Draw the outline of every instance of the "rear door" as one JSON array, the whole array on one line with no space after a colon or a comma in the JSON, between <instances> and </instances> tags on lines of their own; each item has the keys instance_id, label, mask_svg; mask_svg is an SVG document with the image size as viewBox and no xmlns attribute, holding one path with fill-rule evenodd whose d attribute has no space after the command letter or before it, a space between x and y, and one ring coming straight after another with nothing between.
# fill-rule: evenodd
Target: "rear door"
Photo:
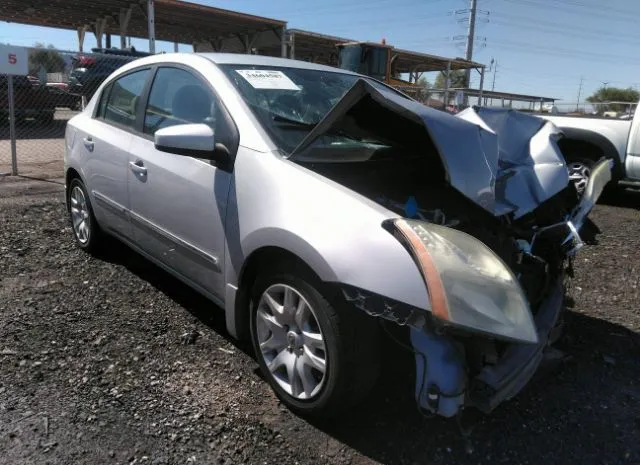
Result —
<instances>
[{"instance_id":1,"label":"rear door","mask_svg":"<svg viewBox=\"0 0 640 465\"><path fill-rule=\"evenodd\" d=\"M150 68L130 72L116 79L103 90L95 114L78 120L76 138L80 138L74 146L74 150L80 151L81 163L84 168L84 176L97 219L101 225L117 235L131 237L130 223L128 217L129 204L127 184L129 153L136 121L136 108L150 73Z\"/></svg>"},{"instance_id":2,"label":"rear door","mask_svg":"<svg viewBox=\"0 0 640 465\"><path fill-rule=\"evenodd\" d=\"M218 168L208 161L159 151L155 148L153 134L160 128L189 123L204 123L212 126L217 140L224 140L224 133L230 130L224 121L220 122L216 116L222 110L218 100L208 83L193 70L183 67L163 66L158 68L150 88L142 128L142 134L134 137L130 150L128 173L132 224L136 243L153 256L210 294L221 297L223 285L221 265L224 261L224 221L227 197L231 180L231 173Z\"/></svg>"}]
</instances>

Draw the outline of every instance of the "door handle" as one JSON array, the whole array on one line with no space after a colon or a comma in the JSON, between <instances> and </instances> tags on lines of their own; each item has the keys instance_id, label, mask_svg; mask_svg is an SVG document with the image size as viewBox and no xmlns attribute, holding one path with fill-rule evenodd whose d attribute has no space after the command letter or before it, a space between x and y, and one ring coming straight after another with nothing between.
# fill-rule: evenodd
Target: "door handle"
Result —
<instances>
[{"instance_id":1,"label":"door handle","mask_svg":"<svg viewBox=\"0 0 640 465\"><path fill-rule=\"evenodd\" d=\"M141 160L139 160L135 162L129 162L129 166L133 172L142 176L146 176L147 172L147 168L146 168Z\"/></svg>"},{"instance_id":2,"label":"door handle","mask_svg":"<svg viewBox=\"0 0 640 465\"><path fill-rule=\"evenodd\" d=\"M94 147L94 143L91 136L86 136L88 137L83 138L83 142L85 147L91 152L93 151Z\"/></svg>"}]
</instances>

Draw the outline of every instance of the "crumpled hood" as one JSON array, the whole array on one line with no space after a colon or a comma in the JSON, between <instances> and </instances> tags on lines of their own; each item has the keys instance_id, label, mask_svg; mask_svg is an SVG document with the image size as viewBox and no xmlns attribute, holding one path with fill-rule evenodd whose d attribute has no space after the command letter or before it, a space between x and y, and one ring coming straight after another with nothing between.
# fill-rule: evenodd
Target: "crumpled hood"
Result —
<instances>
[{"instance_id":1,"label":"crumpled hood","mask_svg":"<svg viewBox=\"0 0 640 465\"><path fill-rule=\"evenodd\" d=\"M569 182L568 170L556 143L561 133L552 123L530 115L507 109L469 108L455 116L428 107L390 89L375 86L361 78L316 126L290 155L291 159L304 159L304 151L319 137L328 132L343 132L353 136L373 137L377 140L424 147L435 146L444 168L447 180L455 189L495 216L511 213L517 218L533 210L540 204L565 188Z\"/></svg>"}]
</instances>

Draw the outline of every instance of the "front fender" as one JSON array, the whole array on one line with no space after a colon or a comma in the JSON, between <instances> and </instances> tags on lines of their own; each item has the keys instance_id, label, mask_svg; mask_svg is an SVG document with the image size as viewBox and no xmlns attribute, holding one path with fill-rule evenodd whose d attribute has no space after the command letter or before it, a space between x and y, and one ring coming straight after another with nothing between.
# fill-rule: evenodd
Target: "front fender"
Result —
<instances>
[{"instance_id":1,"label":"front fender","mask_svg":"<svg viewBox=\"0 0 640 465\"><path fill-rule=\"evenodd\" d=\"M274 154L267 154L243 149L236 160L234 185L230 194L229 211L227 215L228 265L227 283L237 285L238 273L251 253L263 247L279 247L296 255L306 262L323 281L340 283L372 292L421 309L430 309L426 286L416 264L400 242L382 227L383 220L399 216L376 203L322 176Z\"/></svg>"}]
</instances>

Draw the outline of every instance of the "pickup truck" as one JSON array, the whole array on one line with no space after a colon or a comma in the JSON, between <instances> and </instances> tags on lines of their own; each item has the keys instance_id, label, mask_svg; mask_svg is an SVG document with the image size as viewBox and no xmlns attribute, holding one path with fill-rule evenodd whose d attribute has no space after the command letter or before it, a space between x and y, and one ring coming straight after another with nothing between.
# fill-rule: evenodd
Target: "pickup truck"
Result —
<instances>
[{"instance_id":1,"label":"pickup truck","mask_svg":"<svg viewBox=\"0 0 640 465\"><path fill-rule=\"evenodd\" d=\"M562 116L538 115L544 119L549 120L562 130L564 137L557 143L566 159L571 178L579 192L583 191L593 168L598 160L603 157L613 160L612 184L627 187L640 187L640 112L636 111L632 120L619 120L601 117Z\"/></svg>"}]
</instances>

